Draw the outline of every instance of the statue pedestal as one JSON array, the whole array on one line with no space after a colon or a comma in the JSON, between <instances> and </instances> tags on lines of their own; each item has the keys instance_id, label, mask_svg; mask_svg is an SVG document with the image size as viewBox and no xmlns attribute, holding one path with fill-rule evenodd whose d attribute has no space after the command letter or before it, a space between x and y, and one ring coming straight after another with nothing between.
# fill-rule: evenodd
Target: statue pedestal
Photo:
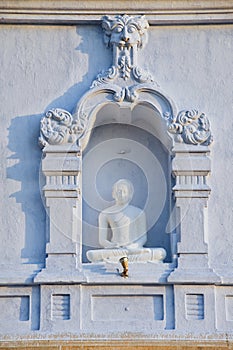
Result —
<instances>
[{"instance_id":1,"label":"statue pedestal","mask_svg":"<svg viewBox=\"0 0 233 350\"><path fill-rule=\"evenodd\" d=\"M107 249L101 249L91 250L87 252L87 257L91 262L95 263L102 262L117 263L120 258L127 256L129 261L133 263L145 263L149 262L154 263L160 263L166 258L166 253L165 249L161 248L152 248L140 247L142 248L129 249L125 248Z\"/></svg>"},{"instance_id":2,"label":"statue pedestal","mask_svg":"<svg viewBox=\"0 0 233 350\"><path fill-rule=\"evenodd\" d=\"M114 263L102 262L100 263L92 263L83 265L83 272L88 283L93 284L91 283L98 284L102 283L109 284L142 284L165 283L167 280L167 278L173 269L171 264L163 263L155 263L151 262L143 263L136 262L132 263L129 262L129 277L127 278L121 277L122 267L120 263Z\"/></svg>"}]
</instances>

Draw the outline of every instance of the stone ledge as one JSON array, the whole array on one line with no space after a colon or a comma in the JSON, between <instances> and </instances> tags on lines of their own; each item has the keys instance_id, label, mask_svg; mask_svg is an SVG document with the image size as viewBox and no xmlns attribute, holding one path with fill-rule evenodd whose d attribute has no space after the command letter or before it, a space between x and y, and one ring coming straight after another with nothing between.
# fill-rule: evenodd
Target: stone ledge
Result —
<instances>
[{"instance_id":1,"label":"stone ledge","mask_svg":"<svg viewBox=\"0 0 233 350\"><path fill-rule=\"evenodd\" d=\"M95 23L100 21L103 14L109 14L109 15L126 13L131 14L146 14L151 25L168 24L182 24L213 23L218 24L229 23L233 23L233 0L226 1L222 0L217 1L207 0L198 1L188 0L162 0L152 1L148 0L142 1L118 0L112 1L100 0L102 1L88 0L90 1L82 0L78 1L70 0L66 0L62 1L58 0L17 0L0 0L0 23L14 23L18 24L25 23L33 23L42 24L47 23L62 24Z\"/></svg>"}]
</instances>

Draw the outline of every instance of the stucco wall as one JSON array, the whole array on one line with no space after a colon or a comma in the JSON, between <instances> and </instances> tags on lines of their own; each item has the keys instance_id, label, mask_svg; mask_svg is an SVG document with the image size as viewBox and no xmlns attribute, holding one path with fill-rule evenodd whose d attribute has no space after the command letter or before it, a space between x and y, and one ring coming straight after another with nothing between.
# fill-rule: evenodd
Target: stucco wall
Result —
<instances>
[{"instance_id":1,"label":"stucco wall","mask_svg":"<svg viewBox=\"0 0 233 350\"><path fill-rule=\"evenodd\" d=\"M62 108L72 113L77 103L90 86L98 73L112 64L112 51L104 46L100 17L110 9L111 15L125 8L127 1L103 4L97 9L95 2L80 2L80 8L73 11L62 8L57 11L41 0L41 9L24 8L24 0L18 5L13 1L0 2L0 7L3 14L0 30L0 123L0 238L0 302L2 313L0 317L0 332L3 340L18 340L17 335L23 335L25 339L54 339L55 335L64 339L86 339L91 343L51 343L41 342L41 346L56 346L83 348L90 346L104 348L127 346L131 348L155 348L152 341L192 339L208 341L218 339L219 343L209 343L226 348L230 346L226 339L232 339L233 306L233 238L231 232L233 219L233 187L232 108L233 36L232 13L223 1L216 2L216 8L209 6L209 0L204 0L203 5L176 0L170 4L166 1L136 3L137 9L130 5L131 13L147 13L150 20L147 46L138 52L138 65L150 72L159 88L172 99L178 111L196 109L207 114L210 121L214 142L210 145L211 173L208 179L211 192L208 202L205 232L210 266L222 279L197 283L171 283L153 279L156 274L154 265L144 273L144 267L132 270L136 276L133 282L114 280L116 271L109 265L101 276L98 270L93 270L88 284L73 279L63 284L59 278L51 282L32 280L45 265L46 255L46 244L49 240L47 211L42 189L45 180L41 170L42 153L38 143L41 116L51 108ZM115 137L120 137L124 127L107 125L95 131L83 158L83 220L95 225L93 233L97 235L97 212L91 211L84 199L91 195L91 187L87 182L92 180L92 167L87 161L92 146ZM123 133L126 138L130 137L135 141L140 139L157 158L165 175L168 188L175 183L170 177L170 159L155 137L132 126ZM159 245L165 247L169 253L166 262L172 262L172 253L168 233L161 232L166 230L170 207L174 205L172 193L168 193L160 219L149 234L148 246ZM120 159L104 165L97 175L97 186L104 199L110 200L115 170L124 165ZM135 205L142 208L146 200L147 178L135 164L130 164L125 173L138 189L133 200ZM98 246L97 237L91 238L87 228L83 228L83 243L87 246ZM194 343L168 343L163 348L191 348ZM122 339L119 343L98 344L90 341L98 337L102 339ZM141 343L125 343L124 340L141 339ZM69 6L74 9L75 3L71 1L63 1ZM196 313L192 319L192 304L193 297ZM190 231L194 219L190 217ZM111 107L102 113L111 112ZM159 231L158 238L153 235ZM18 13L13 9L21 8ZM195 236L192 243L195 247Z\"/></svg>"},{"instance_id":2,"label":"stucco wall","mask_svg":"<svg viewBox=\"0 0 233 350\"><path fill-rule=\"evenodd\" d=\"M77 101L88 88L98 72L111 64L111 52L105 48L102 38L100 25L54 26L1 25L0 30L2 51L1 58L1 175L2 184L1 189L1 263L5 264L20 260L33 263L43 263L45 251L45 213L39 187L41 152L37 144L40 116L51 107L59 107L72 111ZM188 26L151 26L149 30L149 41L144 51L139 53L140 65L149 70L162 90L173 99L179 110L187 108L195 108L206 113L210 120L215 143L211 146L212 170L210 181L212 191L208 206L208 235L210 258L212 267L231 266L233 257L231 232L233 187L231 174L233 169L231 137L232 129L232 101L231 76L233 65L231 56L232 48L232 35L233 29L231 25L214 25L203 26L192 25Z\"/></svg>"}]
</instances>

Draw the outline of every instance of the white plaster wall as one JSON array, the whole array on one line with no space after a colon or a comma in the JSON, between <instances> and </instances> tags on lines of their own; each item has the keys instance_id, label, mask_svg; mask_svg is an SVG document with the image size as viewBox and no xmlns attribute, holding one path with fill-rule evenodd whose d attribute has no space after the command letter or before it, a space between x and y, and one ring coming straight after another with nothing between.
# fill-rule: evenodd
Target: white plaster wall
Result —
<instances>
[{"instance_id":1,"label":"white plaster wall","mask_svg":"<svg viewBox=\"0 0 233 350\"><path fill-rule=\"evenodd\" d=\"M0 219L1 235L0 255L1 263L5 264L23 258L30 262L43 262L45 249L45 213L39 192L39 171L41 152L37 145L37 137L39 133L39 123L42 113L52 107L60 107L71 111L77 101L88 88L96 74L102 69L111 65L111 52L104 47L102 40L102 32L99 26L82 25L78 26L51 26L1 25L0 30L1 51L0 56L1 73L0 78L0 113L1 129L0 140L1 156L0 179L1 215ZM149 69L163 91L173 99L179 110L194 108L208 113L215 141L211 147L212 173L210 180L212 191L208 205L209 209L208 232L210 259L213 267L232 266L233 257L232 218L233 185L232 108L232 70L233 26L160 26L149 27L149 43L140 54L139 61L143 67Z\"/></svg>"},{"instance_id":2,"label":"white plaster wall","mask_svg":"<svg viewBox=\"0 0 233 350\"><path fill-rule=\"evenodd\" d=\"M210 119L214 142L211 147L212 171L209 181L212 190L208 205L208 236L210 260L212 267L225 266L232 267L233 257L233 238L231 233L233 221L233 146L232 141L233 123L232 119L233 105L232 75L233 69L232 51L233 47L233 25L200 26L155 27L151 30L149 42L151 46L145 65L151 70L156 80L164 91L171 97L178 107L178 110L195 108L206 113Z\"/></svg>"},{"instance_id":3,"label":"white plaster wall","mask_svg":"<svg viewBox=\"0 0 233 350\"><path fill-rule=\"evenodd\" d=\"M102 34L99 26L85 26L81 27L71 26L27 26L1 25L0 30L0 40L1 44L0 63L1 68L0 83L0 120L1 124L0 139L1 160L0 173L1 184L0 189L0 226L1 230L0 263L7 265L22 258L24 262L39 263L44 262L45 246L45 212L42 202L39 187L39 173L41 157L41 152L37 143L39 132L39 125L42 114L47 110L53 107L61 107L71 111L82 94L86 91L98 70L108 64L108 51L104 57L97 54L93 55L94 45L99 48L99 52L103 51Z\"/></svg>"}]
</instances>

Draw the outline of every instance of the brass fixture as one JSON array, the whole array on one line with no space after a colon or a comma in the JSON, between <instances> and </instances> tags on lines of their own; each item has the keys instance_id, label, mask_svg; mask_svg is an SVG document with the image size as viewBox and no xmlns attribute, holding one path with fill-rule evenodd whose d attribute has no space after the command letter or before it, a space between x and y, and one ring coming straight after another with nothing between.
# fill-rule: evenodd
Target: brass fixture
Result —
<instances>
[{"instance_id":1,"label":"brass fixture","mask_svg":"<svg viewBox=\"0 0 233 350\"><path fill-rule=\"evenodd\" d=\"M128 278L129 274L128 276L128 257L125 256L125 257L120 258L119 261L121 264L124 270L123 271L120 275L122 276L120 277Z\"/></svg>"}]
</instances>

